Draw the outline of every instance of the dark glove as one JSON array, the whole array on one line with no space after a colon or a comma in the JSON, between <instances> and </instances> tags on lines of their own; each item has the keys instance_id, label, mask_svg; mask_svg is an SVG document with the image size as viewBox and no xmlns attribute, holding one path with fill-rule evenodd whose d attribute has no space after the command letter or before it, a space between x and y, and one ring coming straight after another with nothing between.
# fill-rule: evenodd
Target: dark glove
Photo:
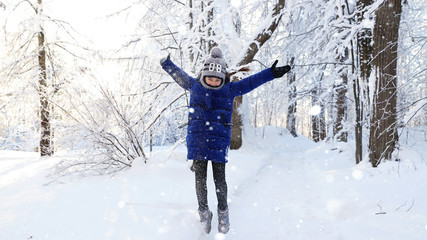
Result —
<instances>
[{"instance_id":1,"label":"dark glove","mask_svg":"<svg viewBox=\"0 0 427 240\"><path fill-rule=\"evenodd\" d=\"M279 78L283 76L283 75L291 70L291 67L288 65L280 67L276 67L278 60L276 60L271 67L271 69L273 73L274 78Z\"/></svg>"},{"instance_id":2,"label":"dark glove","mask_svg":"<svg viewBox=\"0 0 427 240\"><path fill-rule=\"evenodd\" d=\"M160 60L160 63L162 66L164 62L168 60L170 60L170 52L167 57L165 57Z\"/></svg>"}]
</instances>

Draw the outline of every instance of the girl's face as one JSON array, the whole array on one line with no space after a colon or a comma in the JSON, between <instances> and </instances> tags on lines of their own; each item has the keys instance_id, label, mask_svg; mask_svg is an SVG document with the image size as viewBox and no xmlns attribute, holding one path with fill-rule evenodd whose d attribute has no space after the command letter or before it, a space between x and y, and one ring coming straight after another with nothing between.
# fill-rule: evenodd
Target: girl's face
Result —
<instances>
[{"instance_id":1,"label":"girl's face","mask_svg":"<svg viewBox=\"0 0 427 240\"><path fill-rule=\"evenodd\" d=\"M221 85L222 79L216 77L206 76L205 79L206 84L207 84L213 87L217 87Z\"/></svg>"}]
</instances>

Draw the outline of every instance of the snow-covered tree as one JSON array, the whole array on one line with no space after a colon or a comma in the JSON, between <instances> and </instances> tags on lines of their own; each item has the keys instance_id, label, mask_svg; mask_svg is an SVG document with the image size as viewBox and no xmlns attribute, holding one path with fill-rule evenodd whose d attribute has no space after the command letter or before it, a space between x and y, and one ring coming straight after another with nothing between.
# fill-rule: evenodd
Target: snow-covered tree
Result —
<instances>
[{"instance_id":1,"label":"snow-covered tree","mask_svg":"<svg viewBox=\"0 0 427 240\"><path fill-rule=\"evenodd\" d=\"M11 129L10 124L16 125L21 124L28 126L35 132L40 131L39 142L38 146L41 156L51 156L54 152L53 142L54 134L53 126L56 116L54 104L60 90L68 83L65 74L70 72L65 67L71 64L64 54L73 57L78 54L74 49L74 44L70 41L73 30L66 22L56 19L45 13L45 3L41 0L35 1L5 1L4 15L2 15L3 37L3 63L0 70L2 85L7 93L7 97L2 108L7 114L5 128ZM8 148L10 142L7 138L3 144Z\"/></svg>"},{"instance_id":2,"label":"snow-covered tree","mask_svg":"<svg viewBox=\"0 0 427 240\"><path fill-rule=\"evenodd\" d=\"M400 21L402 10L402 0L385 0L376 11L375 27L373 33L373 78L375 82L375 86L373 92L369 148L370 152L369 157L370 161L375 168L382 160L391 160L392 154L398 143L397 89L398 90L397 72L398 50L398 42Z\"/></svg>"}]
</instances>

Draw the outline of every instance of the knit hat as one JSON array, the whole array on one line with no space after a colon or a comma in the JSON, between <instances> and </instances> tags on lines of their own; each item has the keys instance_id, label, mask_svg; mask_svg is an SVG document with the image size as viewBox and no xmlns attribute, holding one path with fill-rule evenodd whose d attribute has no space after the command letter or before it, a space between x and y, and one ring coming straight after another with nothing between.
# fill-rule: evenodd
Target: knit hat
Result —
<instances>
[{"instance_id":1,"label":"knit hat","mask_svg":"<svg viewBox=\"0 0 427 240\"><path fill-rule=\"evenodd\" d=\"M226 77L227 69L226 71L227 65L225 61L224 61L222 52L220 48L216 47L211 50L210 58L209 56L205 61L202 71L201 75L200 82L202 86L208 89L218 89L222 87L226 84ZM220 85L215 87L208 85L205 81L205 77L208 77L206 76L216 77L222 79L222 81Z\"/></svg>"}]
</instances>

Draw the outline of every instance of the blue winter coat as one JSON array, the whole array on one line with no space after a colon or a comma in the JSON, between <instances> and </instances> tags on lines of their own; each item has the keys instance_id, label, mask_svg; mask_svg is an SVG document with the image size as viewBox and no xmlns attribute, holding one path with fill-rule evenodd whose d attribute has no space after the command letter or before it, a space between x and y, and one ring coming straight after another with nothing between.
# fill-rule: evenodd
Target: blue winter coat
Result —
<instances>
[{"instance_id":1,"label":"blue winter coat","mask_svg":"<svg viewBox=\"0 0 427 240\"><path fill-rule=\"evenodd\" d=\"M265 83L274 79L272 71L270 68L236 82L231 82L219 89L215 90L205 88L199 83L197 79L190 76L178 67L170 60L166 60L162 65L163 69L183 88L190 91L190 98L187 135L187 146L188 152L186 157L190 160L208 160L225 163L228 162L228 150L230 145L231 135L231 120L233 109L233 101L235 97L245 94Z\"/></svg>"}]
</instances>

